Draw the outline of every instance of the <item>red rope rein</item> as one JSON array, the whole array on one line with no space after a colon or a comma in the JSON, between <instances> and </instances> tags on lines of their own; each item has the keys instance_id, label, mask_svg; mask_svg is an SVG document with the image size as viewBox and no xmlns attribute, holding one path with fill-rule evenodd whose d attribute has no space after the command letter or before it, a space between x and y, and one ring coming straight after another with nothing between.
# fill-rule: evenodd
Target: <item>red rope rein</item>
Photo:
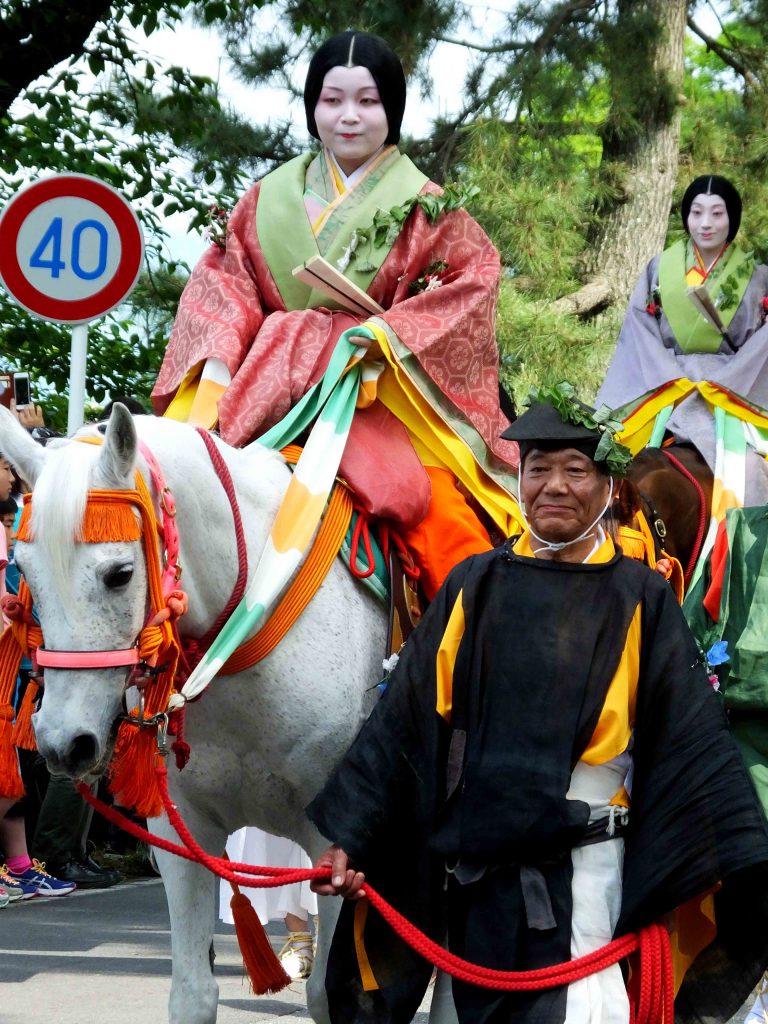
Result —
<instances>
[{"instance_id":1,"label":"red rope rein","mask_svg":"<svg viewBox=\"0 0 768 1024\"><path fill-rule=\"evenodd\" d=\"M662 452L677 470L691 483L695 490L699 501L699 517L694 544L687 566L684 572L684 582L687 587L696 565L702 546L707 517L706 499L702 488L699 482L680 460L666 449L661 448Z\"/></svg>"},{"instance_id":2,"label":"red rope rein","mask_svg":"<svg viewBox=\"0 0 768 1024\"><path fill-rule=\"evenodd\" d=\"M639 932L617 938L598 950L568 962L528 971L502 971L470 963L439 945L410 923L366 882L362 889L369 901L402 939L434 965L459 980L491 989L507 991L533 991L569 984L605 969L639 950L640 956L640 992L637 1010L632 1019L633 1024L673 1024L674 986L669 938L666 928L659 924L650 925ZM149 832L94 796L87 785L80 783L77 787L83 798L109 820L141 840L185 859L199 863L218 876L241 887L269 888L301 881L330 878L327 868L289 869L232 862L207 853L195 841L169 795L165 762L159 758L156 766L157 782L169 821L182 841L181 845Z\"/></svg>"}]
</instances>

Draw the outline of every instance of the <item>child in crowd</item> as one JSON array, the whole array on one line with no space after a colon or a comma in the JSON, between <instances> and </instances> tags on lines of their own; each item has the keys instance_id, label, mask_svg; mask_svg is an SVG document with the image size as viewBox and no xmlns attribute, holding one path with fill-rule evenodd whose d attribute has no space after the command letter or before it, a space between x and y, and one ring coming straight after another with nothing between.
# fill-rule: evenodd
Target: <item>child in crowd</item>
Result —
<instances>
[{"instance_id":1,"label":"child in crowd","mask_svg":"<svg viewBox=\"0 0 768 1024\"><path fill-rule=\"evenodd\" d=\"M24 818L21 804L14 799L0 799L0 846L6 862L0 866L0 909L13 901L32 898L37 895L59 896L71 893L76 887L74 883L61 881L46 872L43 864L30 858L28 853ZM11 496L13 484L13 474L8 461L0 456L0 518L3 528L0 532L0 555L2 579L2 593L6 593L5 574L13 541L13 530L18 506ZM16 702L17 709L23 695L19 689Z\"/></svg>"}]
</instances>

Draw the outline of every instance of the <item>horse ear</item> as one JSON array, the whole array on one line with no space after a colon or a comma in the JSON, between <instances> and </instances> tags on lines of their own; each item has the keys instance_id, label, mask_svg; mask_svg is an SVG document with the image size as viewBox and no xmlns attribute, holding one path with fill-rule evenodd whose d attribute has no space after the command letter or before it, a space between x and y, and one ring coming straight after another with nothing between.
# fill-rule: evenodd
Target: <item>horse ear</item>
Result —
<instances>
[{"instance_id":1,"label":"horse ear","mask_svg":"<svg viewBox=\"0 0 768 1024\"><path fill-rule=\"evenodd\" d=\"M46 449L32 439L27 430L23 428L15 416L5 406L0 406L0 454L8 460L19 475L28 484L33 487L42 469L47 457Z\"/></svg>"},{"instance_id":2,"label":"horse ear","mask_svg":"<svg viewBox=\"0 0 768 1024\"><path fill-rule=\"evenodd\" d=\"M115 403L108 421L104 441L99 458L99 468L108 483L121 487L132 486L137 453L137 436L133 418L124 405Z\"/></svg>"}]
</instances>

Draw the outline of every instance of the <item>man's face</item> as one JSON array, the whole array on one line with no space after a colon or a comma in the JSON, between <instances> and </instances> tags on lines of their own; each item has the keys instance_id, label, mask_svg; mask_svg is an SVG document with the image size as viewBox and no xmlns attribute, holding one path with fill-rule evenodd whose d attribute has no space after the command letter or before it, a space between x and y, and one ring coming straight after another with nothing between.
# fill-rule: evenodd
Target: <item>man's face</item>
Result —
<instances>
[{"instance_id":1,"label":"man's face","mask_svg":"<svg viewBox=\"0 0 768 1024\"><path fill-rule=\"evenodd\" d=\"M7 513L2 515L2 524L5 532L7 549L10 550L12 545L13 537L13 530L15 519L15 513Z\"/></svg>"},{"instance_id":2,"label":"man's face","mask_svg":"<svg viewBox=\"0 0 768 1024\"><path fill-rule=\"evenodd\" d=\"M576 449L568 448L552 451L531 450L525 458L521 478L521 497L525 505L526 516L534 532L542 539L557 543L574 540L590 527L602 512L609 495L609 478L600 472L592 459Z\"/></svg>"},{"instance_id":3,"label":"man's face","mask_svg":"<svg viewBox=\"0 0 768 1024\"><path fill-rule=\"evenodd\" d=\"M0 500L4 501L11 495L13 484L13 473L9 462L4 458L0 456Z\"/></svg>"}]
</instances>

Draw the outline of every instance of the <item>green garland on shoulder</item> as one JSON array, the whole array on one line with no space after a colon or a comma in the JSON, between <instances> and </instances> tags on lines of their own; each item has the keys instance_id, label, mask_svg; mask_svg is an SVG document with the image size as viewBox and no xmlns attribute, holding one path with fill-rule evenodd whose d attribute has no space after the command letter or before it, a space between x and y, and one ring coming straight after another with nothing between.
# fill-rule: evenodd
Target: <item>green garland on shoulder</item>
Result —
<instances>
[{"instance_id":1,"label":"green garland on shoulder","mask_svg":"<svg viewBox=\"0 0 768 1024\"><path fill-rule=\"evenodd\" d=\"M556 385L534 389L529 394L525 404L542 403L552 405L564 421L598 431L601 435L594 456L594 461L605 463L611 475L618 477L625 476L632 458L631 450L617 440L617 435L623 428L623 422L613 417L613 411L608 405L602 405L598 410L593 410L578 399L574 386L567 381L563 381Z\"/></svg>"},{"instance_id":2,"label":"green garland on shoulder","mask_svg":"<svg viewBox=\"0 0 768 1024\"><path fill-rule=\"evenodd\" d=\"M434 225L442 215L464 207L481 191L478 186L466 187L448 184L442 194L418 194L387 211L377 210L369 227L356 229L346 250L337 265L342 274L354 259L359 273L368 273L377 268L365 255L382 245L393 246L405 221L416 206L422 209L430 224Z\"/></svg>"},{"instance_id":3,"label":"green garland on shoulder","mask_svg":"<svg viewBox=\"0 0 768 1024\"><path fill-rule=\"evenodd\" d=\"M754 252L750 251L745 254L745 259L732 274L726 275L720 284L719 291L715 298L716 305L724 312L737 306L743 294L743 289L740 288L740 282L745 279L750 280L755 268Z\"/></svg>"}]
</instances>

